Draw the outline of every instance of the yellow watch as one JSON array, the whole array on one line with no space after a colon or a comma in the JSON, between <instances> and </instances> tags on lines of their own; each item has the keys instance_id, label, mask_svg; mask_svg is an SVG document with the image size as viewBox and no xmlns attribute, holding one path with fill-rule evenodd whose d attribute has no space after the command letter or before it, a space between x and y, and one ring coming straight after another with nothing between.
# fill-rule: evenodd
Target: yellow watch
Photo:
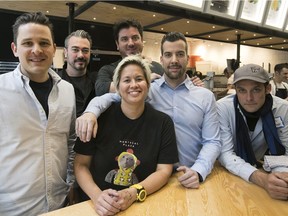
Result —
<instances>
[{"instance_id":1,"label":"yellow watch","mask_svg":"<svg viewBox=\"0 0 288 216\"><path fill-rule=\"evenodd\" d=\"M146 199L147 193L143 186L142 186L139 184L135 184L129 187L132 188L136 188L137 190L137 200L138 202L142 202Z\"/></svg>"}]
</instances>

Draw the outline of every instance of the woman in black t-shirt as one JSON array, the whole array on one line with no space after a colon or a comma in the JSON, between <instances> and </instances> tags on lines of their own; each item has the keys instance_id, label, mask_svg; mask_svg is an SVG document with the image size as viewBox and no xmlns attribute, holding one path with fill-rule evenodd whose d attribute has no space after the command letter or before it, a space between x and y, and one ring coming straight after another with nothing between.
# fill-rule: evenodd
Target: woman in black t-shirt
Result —
<instances>
[{"instance_id":1,"label":"woman in black t-shirt","mask_svg":"<svg viewBox=\"0 0 288 216\"><path fill-rule=\"evenodd\" d=\"M112 104L98 119L98 130L96 138L87 143L83 143L78 139L74 148L76 152L75 165L75 172L78 183L83 190L94 203L96 211L99 215L110 215L126 209L135 201L144 201L146 196L158 190L166 184L172 172L173 164L178 161L175 133L173 122L169 116L152 108L150 105L145 103L150 85L150 71L148 63L139 56L130 56L123 59L116 68L113 80L116 88L121 97L121 102Z\"/></svg>"}]
</instances>

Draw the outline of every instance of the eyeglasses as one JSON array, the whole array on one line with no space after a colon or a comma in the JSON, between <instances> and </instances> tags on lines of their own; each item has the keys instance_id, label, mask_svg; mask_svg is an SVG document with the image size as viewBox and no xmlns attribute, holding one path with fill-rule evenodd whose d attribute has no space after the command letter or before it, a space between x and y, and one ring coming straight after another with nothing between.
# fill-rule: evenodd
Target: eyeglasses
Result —
<instances>
[{"instance_id":1,"label":"eyeglasses","mask_svg":"<svg viewBox=\"0 0 288 216\"><path fill-rule=\"evenodd\" d=\"M78 53L80 51L84 54L89 54L90 50L89 48L85 48L81 49L76 47L72 47L71 50L73 53Z\"/></svg>"}]
</instances>

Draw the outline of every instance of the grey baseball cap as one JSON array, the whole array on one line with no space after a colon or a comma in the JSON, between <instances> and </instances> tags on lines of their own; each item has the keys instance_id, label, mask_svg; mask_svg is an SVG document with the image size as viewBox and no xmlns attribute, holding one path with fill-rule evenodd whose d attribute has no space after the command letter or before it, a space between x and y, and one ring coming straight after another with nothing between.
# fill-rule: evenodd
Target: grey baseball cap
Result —
<instances>
[{"instance_id":1,"label":"grey baseball cap","mask_svg":"<svg viewBox=\"0 0 288 216\"><path fill-rule=\"evenodd\" d=\"M241 80L247 79L248 80L252 80L257 82L264 83L269 82L269 77L268 73L264 70L264 68L258 65L254 64L247 64L237 69L234 73L234 79L233 84Z\"/></svg>"}]
</instances>

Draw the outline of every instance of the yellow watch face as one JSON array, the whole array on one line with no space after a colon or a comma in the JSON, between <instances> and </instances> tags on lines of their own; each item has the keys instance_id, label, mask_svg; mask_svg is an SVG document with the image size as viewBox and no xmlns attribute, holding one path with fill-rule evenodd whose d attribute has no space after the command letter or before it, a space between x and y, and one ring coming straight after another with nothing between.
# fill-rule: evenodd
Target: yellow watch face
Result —
<instances>
[{"instance_id":1,"label":"yellow watch face","mask_svg":"<svg viewBox=\"0 0 288 216\"><path fill-rule=\"evenodd\" d=\"M143 202L146 198L146 194L147 196L146 191L143 187L142 191L141 189L139 193L137 196L138 201Z\"/></svg>"},{"instance_id":2,"label":"yellow watch face","mask_svg":"<svg viewBox=\"0 0 288 216\"><path fill-rule=\"evenodd\" d=\"M147 193L143 186L142 186L139 184L135 184L129 187L132 188L136 188L137 190L137 201L142 202L146 199Z\"/></svg>"}]
</instances>

